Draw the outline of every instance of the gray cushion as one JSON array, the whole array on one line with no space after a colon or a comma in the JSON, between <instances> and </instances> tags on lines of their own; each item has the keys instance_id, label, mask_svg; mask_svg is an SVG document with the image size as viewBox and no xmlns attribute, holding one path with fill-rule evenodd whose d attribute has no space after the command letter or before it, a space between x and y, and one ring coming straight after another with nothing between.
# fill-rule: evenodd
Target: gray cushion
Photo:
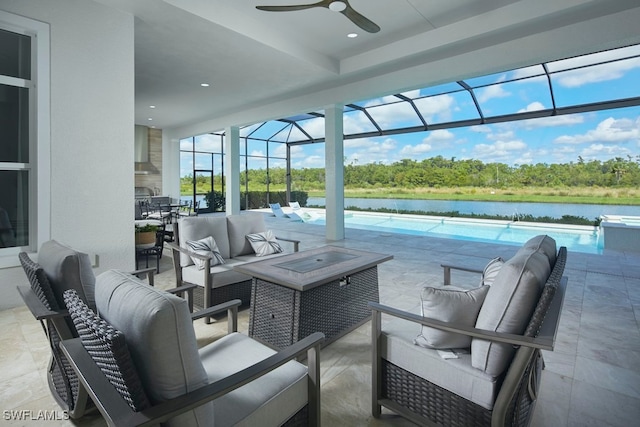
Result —
<instances>
[{"instance_id":1,"label":"gray cushion","mask_svg":"<svg viewBox=\"0 0 640 427\"><path fill-rule=\"evenodd\" d=\"M231 258L241 255L245 255L254 253L253 249L245 236L249 234L258 233L266 231L263 214L257 213L247 213L239 215L233 215L227 216L227 222L230 251Z\"/></svg>"},{"instance_id":2,"label":"gray cushion","mask_svg":"<svg viewBox=\"0 0 640 427\"><path fill-rule=\"evenodd\" d=\"M49 280L50 284L59 306L64 307L63 292L68 289L74 289L82 300L86 302L90 307L95 307L95 284L96 280L92 268L91 263L87 254L75 250L70 247L53 240L43 243L38 254L38 262L45 272Z\"/></svg>"},{"instance_id":3,"label":"gray cushion","mask_svg":"<svg viewBox=\"0 0 640 427\"><path fill-rule=\"evenodd\" d=\"M485 408L492 409L498 389L497 379L479 370L472 367L469 354L461 354L455 359L442 359L436 350L413 345L412 341L415 335L415 323L399 319L390 322L383 327L383 332L381 336L381 353L383 358L400 367L412 373L452 392Z\"/></svg>"},{"instance_id":4,"label":"gray cushion","mask_svg":"<svg viewBox=\"0 0 640 427\"><path fill-rule=\"evenodd\" d=\"M493 284L497 275L505 261L500 257L496 257L489 262L485 267L482 274L481 286L485 285L489 286Z\"/></svg>"},{"instance_id":5,"label":"gray cushion","mask_svg":"<svg viewBox=\"0 0 640 427\"><path fill-rule=\"evenodd\" d=\"M179 219L179 239L181 247L189 249L185 242L190 241L196 241L211 236L215 241L218 246L219 251L224 259L230 258L229 243L227 229L227 222L225 217L216 217L199 216L195 217L188 217ZM189 255L181 253L180 258L180 263L181 267L185 267L189 265L194 265L193 261Z\"/></svg>"},{"instance_id":6,"label":"gray cushion","mask_svg":"<svg viewBox=\"0 0 640 427\"><path fill-rule=\"evenodd\" d=\"M476 324L477 328L506 333L523 334L534 310L550 271L549 262L545 254L537 252L521 253L517 254L503 265L488 292L477 319ZM471 345L472 365L492 376L500 375L504 370L510 361L514 351L512 346L474 338Z\"/></svg>"},{"instance_id":7,"label":"gray cushion","mask_svg":"<svg viewBox=\"0 0 640 427\"><path fill-rule=\"evenodd\" d=\"M214 401L215 425L228 426L275 426L280 425L307 404L308 389L307 370L305 366L295 361L291 361L271 372ZM202 348L200 354L202 362L211 382L227 377L272 355L276 352L238 332L226 336Z\"/></svg>"},{"instance_id":8,"label":"gray cushion","mask_svg":"<svg viewBox=\"0 0 640 427\"><path fill-rule=\"evenodd\" d=\"M96 303L98 314L114 327L124 333L132 357L151 401L157 403L195 390L208 383L208 378L199 357L196 339L187 302L183 299L146 285L135 277L113 270L98 275L96 283ZM187 426L210 425L213 418L213 404L209 403L174 418L165 424L171 426Z\"/></svg>"},{"instance_id":9,"label":"gray cushion","mask_svg":"<svg viewBox=\"0 0 640 427\"><path fill-rule=\"evenodd\" d=\"M555 264L557 254L556 243L554 239L547 235L539 235L530 239L521 246L519 252L526 252L532 250L538 251L544 254L548 259L551 267Z\"/></svg>"},{"instance_id":10,"label":"gray cushion","mask_svg":"<svg viewBox=\"0 0 640 427\"><path fill-rule=\"evenodd\" d=\"M225 261L225 264L211 267L209 274L212 276L211 282L213 288L216 288L248 280L251 280L251 276L233 270L234 265L243 264L233 259ZM206 274L203 270L199 270L195 265L191 265L182 269L183 280L200 286L204 286Z\"/></svg>"},{"instance_id":11,"label":"gray cushion","mask_svg":"<svg viewBox=\"0 0 640 427\"><path fill-rule=\"evenodd\" d=\"M476 324L477 317L489 288L487 285L467 291L426 287L421 291L422 309L422 316L434 319L472 327ZM421 333L415 338L415 344L425 347L442 349L453 348L468 348L471 344L471 337L465 335L448 332L429 327L422 326Z\"/></svg>"}]
</instances>

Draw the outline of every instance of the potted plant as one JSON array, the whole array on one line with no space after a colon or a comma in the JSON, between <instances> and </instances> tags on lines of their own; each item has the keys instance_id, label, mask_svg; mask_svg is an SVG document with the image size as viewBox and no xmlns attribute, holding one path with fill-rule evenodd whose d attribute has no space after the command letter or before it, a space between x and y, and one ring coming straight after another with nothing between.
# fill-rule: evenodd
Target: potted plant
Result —
<instances>
[{"instance_id":1,"label":"potted plant","mask_svg":"<svg viewBox=\"0 0 640 427\"><path fill-rule=\"evenodd\" d=\"M150 247L155 246L156 242L156 235L158 230L158 226L153 224L147 224L141 225L135 224L135 244L137 248L144 247Z\"/></svg>"}]
</instances>

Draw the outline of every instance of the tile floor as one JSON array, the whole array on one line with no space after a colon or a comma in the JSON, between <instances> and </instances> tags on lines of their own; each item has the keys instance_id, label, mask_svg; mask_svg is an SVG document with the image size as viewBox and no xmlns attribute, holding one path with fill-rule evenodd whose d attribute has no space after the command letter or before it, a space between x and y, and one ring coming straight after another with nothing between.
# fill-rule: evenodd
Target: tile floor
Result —
<instances>
[{"instance_id":1,"label":"tile floor","mask_svg":"<svg viewBox=\"0 0 640 427\"><path fill-rule=\"evenodd\" d=\"M640 254L619 254L591 255L570 252L565 273L569 281L555 352L545 352L546 367L533 421L533 426L636 426L640 417ZM394 259L379 266L380 298L382 303L408 310L419 310L419 289L425 284L442 286L442 272L439 264L442 260L479 266L496 256L510 257L518 249L513 246L430 238L346 229L346 240L331 243L324 239L324 227L266 216L267 224L278 236L301 239L301 250L328 244L394 254ZM40 425L43 421L12 421L5 419L5 411L24 409L34 411L58 409L50 395L45 376L49 352L48 345L40 326L24 307L0 311L0 408L3 412L2 425ZM403 426L412 424L386 411L378 421L370 416L370 369L369 328L366 324L323 349L321 353L322 421L324 426ZM224 333L226 322L209 325L196 321L195 326L199 343L204 344ZM76 421L48 421L46 425L103 426L104 422L97 413ZM157 286L174 286L170 259L165 252ZM477 279L468 273L453 273L453 283L472 286ZM240 312L240 331L247 332L248 310Z\"/></svg>"}]
</instances>

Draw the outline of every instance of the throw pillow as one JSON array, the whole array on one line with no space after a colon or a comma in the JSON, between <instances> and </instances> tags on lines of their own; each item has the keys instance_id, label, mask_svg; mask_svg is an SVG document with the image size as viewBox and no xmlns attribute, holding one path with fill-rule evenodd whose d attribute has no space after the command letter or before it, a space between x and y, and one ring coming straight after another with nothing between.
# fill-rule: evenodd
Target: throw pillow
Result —
<instances>
[{"instance_id":1,"label":"throw pillow","mask_svg":"<svg viewBox=\"0 0 640 427\"><path fill-rule=\"evenodd\" d=\"M268 230L265 232L250 234L246 235L247 240L248 240L257 256L259 257L282 252L284 251L277 241L271 230Z\"/></svg>"},{"instance_id":2,"label":"throw pillow","mask_svg":"<svg viewBox=\"0 0 640 427\"><path fill-rule=\"evenodd\" d=\"M192 251L200 255L211 256L211 260L210 265L213 266L226 263L221 254L219 249L213 237L209 236L203 239L195 241L187 241L186 244ZM194 263L200 271L205 268L205 261L195 257L191 257Z\"/></svg>"},{"instance_id":3,"label":"throw pillow","mask_svg":"<svg viewBox=\"0 0 640 427\"><path fill-rule=\"evenodd\" d=\"M504 262L504 260L500 257L496 257L489 262L484 269L482 275L481 286L484 285L491 286L493 283Z\"/></svg>"},{"instance_id":4,"label":"throw pillow","mask_svg":"<svg viewBox=\"0 0 640 427\"><path fill-rule=\"evenodd\" d=\"M466 291L427 287L422 290L421 296L422 304L422 316L441 321L456 323L466 326L474 327L479 312L490 287L485 285L481 287ZM454 348L468 348L471 344L471 337L459 334L443 331L430 327L422 326L421 332L413 342L418 345L429 348L443 349Z\"/></svg>"}]
</instances>

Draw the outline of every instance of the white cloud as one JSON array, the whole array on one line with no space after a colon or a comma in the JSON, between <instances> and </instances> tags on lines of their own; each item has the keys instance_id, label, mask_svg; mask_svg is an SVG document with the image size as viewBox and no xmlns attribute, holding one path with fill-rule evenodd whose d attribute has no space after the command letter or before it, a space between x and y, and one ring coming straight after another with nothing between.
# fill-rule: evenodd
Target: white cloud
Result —
<instances>
[{"instance_id":1,"label":"white cloud","mask_svg":"<svg viewBox=\"0 0 640 427\"><path fill-rule=\"evenodd\" d=\"M446 94L444 95L434 96L417 99L414 102L416 106L427 122L437 121L434 118L438 121L449 120L451 116L451 110L456 109L455 100L451 95Z\"/></svg>"},{"instance_id":2,"label":"white cloud","mask_svg":"<svg viewBox=\"0 0 640 427\"><path fill-rule=\"evenodd\" d=\"M519 127L526 129L530 129L550 127L569 126L584 123L584 116L577 114L571 114L569 115L564 115L545 117L537 118L514 122Z\"/></svg>"},{"instance_id":3,"label":"white cloud","mask_svg":"<svg viewBox=\"0 0 640 427\"><path fill-rule=\"evenodd\" d=\"M491 144L477 144L473 149L474 157L487 162L503 161L509 163L514 163L513 156L520 152L522 152L528 148L527 144L520 140L512 140L508 141L497 141Z\"/></svg>"},{"instance_id":4,"label":"white cloud","mask_svg":"<svg viewBox=\"0 0 640 427\"><path fill-rule=\"evenodd\" d=\"M514 130L504 130L503 132L495 133L490 133L485 137L490 140L498 141L503 140L513 139L515 135L513 131Z\"/></svg>"},{"instance_id":5,"label":"white cloud","mask_svg":"<svg viewBox=\"0 0 640 427\"><path fill-rule=\"evenodd\" d=\"M485 125L474 125L470 127L469 126L469 130L479 133L489 133L491 132L491 128L489 126Z\"/></svg>"},{"instance_id":6,"label":"white cloud","mask_svg":"<svg viewBox=\"0 0 640 427\"><path fill-rule=\"evenodd\" d=\"M609 143L626 142L640 140L640 116L635 122L630 119L616 119L609 117L598 124L596 128L591 130L584 134L572 135L562 135L556 138L554 142L558 144L571 144L594 143Z\"/></svg>"},{"instance_id":7,"label":"white cloud","mask_svg":"<svg viewBox=\"0 0 640 427\"><path fill-rule=\"evenodd\" d=\"M622 147L618 145L592 144L590 146L585 148L580 152L580 156L586 159L608 159L612 157L622 157L632 153L631 151L625 147Z\"/></svg>"},{"instance_id":8,"label":"white cloud","mask_svg":"<svg viewBox=\"0 0 640 427\"><path fill-rule=\"evenodd\" d=\"M544 105L540 102L538 101L534 101L526 106L524 109L520 109L517 113L522 113L527 112L544 110L545 109Z\"/></svg>"},{"instance_id":9,"label":"white cloud","mask_svg":"<svg viewBox=\"0 0 640 427\"><path fill-rule=\"evenodd\" d=\"M602 64L594 66L576 69L563 72L556 75L557 82L562 86L569 88L576 88L587 84L596 83L618 79L624 76L626 72L636 68L640 68L640 58L634 58L626 60Z\"/></svg>"},{"instance_id":10,"label":"white cloud","mask_svg":"<svg viewBox=\"0 0 640 427\"><path fill-rule=\"evenodd\" d=\"M432 151L435 145L441 147L455 140L455 135L451 132L447 130L435 130L428 133L428 136L422 140L419 144L413 145L405 145L400 151L401 158L411 158L415 156L420 156Z\"/></svg>"},{"instance_id":11,"label":"white cloud","mask_svg":"<svg viewBox=\"0 0 640 427\"><path fill-rule=\"evenodd\" d=\"M478 91L478 101L481 103L487 102L488 100L496 98L503 98L511 96L510 92L505 91L501 85L492 85L482 89Z\"/></svg>"},{"instance_id":12,"label":"white cloud","mask_svg":"<svg viewBox=\"0 0 640 427\"><path fill-rule=\"evenodd\" d=\"M392 138L386 138L382 140L381 138L362 138L364 139L348 140L345 141L345 148L346 164L353 163L361 165L376 162L388 163L397 153L397 141Z\"/></svg>"}]
</instances>

